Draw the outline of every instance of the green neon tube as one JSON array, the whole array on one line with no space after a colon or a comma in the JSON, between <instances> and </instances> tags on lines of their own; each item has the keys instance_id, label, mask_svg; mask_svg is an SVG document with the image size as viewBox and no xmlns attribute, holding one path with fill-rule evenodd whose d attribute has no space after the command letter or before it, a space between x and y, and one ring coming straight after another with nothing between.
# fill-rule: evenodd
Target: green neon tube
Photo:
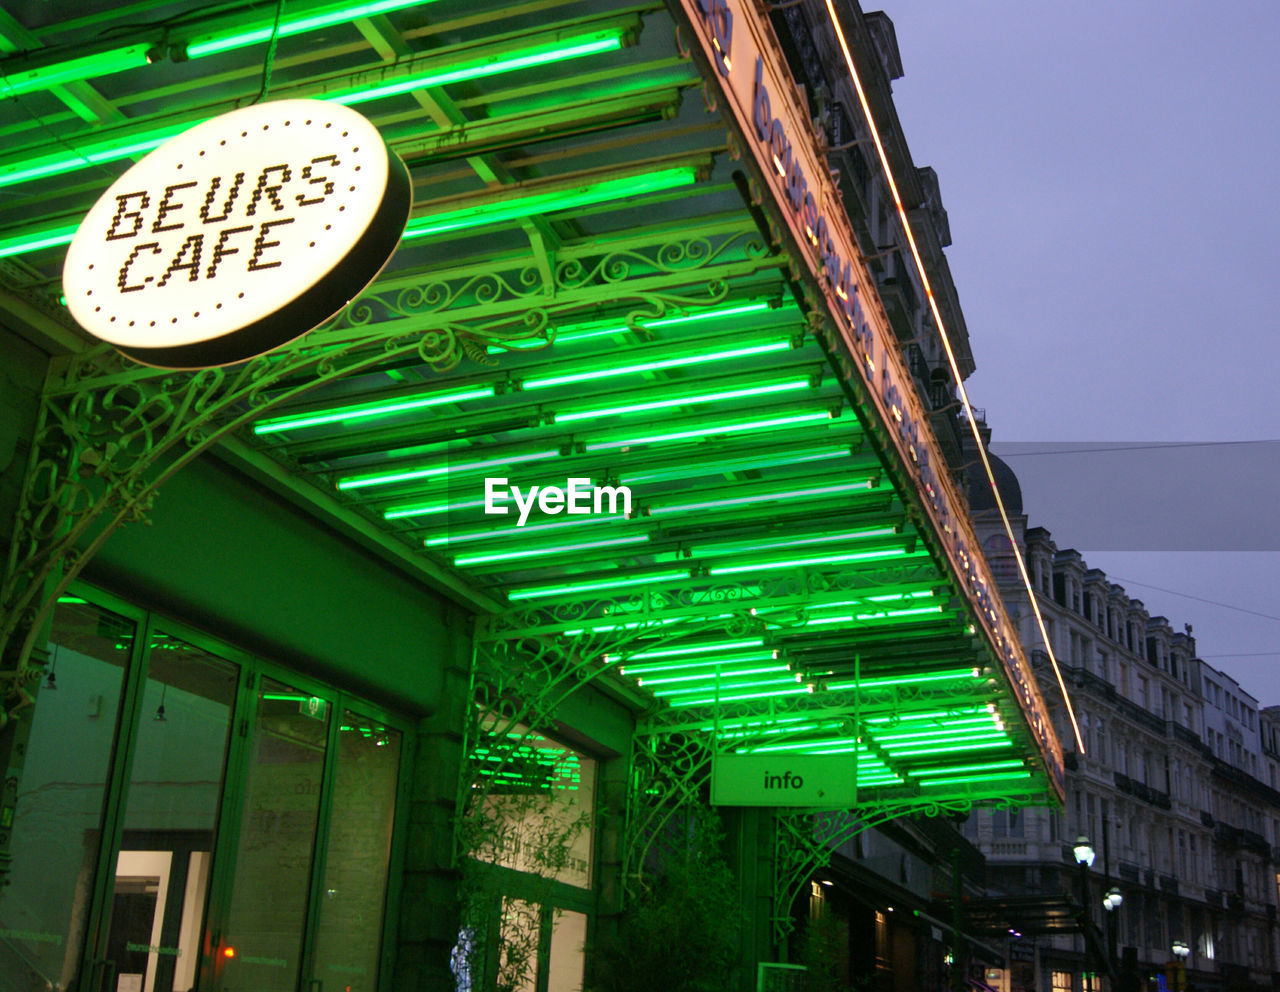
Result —
<instances>
[{"instance_id":1,"label":"green neon tube","mask_svg":"<svg viewBox=\"0 0 1280 992\"><path fill-rule=\"evenodd\" d=\"M458 567L467 567L473 565L545 556L577 551L636 544L647 543L649 539L648 534L642 534L588 542L528 548L515 551L497 552L485 554L454 557L453 564Z\"/></svg>"},{"instance_id":2,"label":"green neon tube","mask_svg":"<svg viewBox=\"0 0 1280 992\"><path fill-rule=\"evenodd\" d=\"M761 430L798 427L818 421L828 421L833 419L829 411L823 411L765 420L711 425L688 430L654 435L626 438L589 443L584 446L586 451L603 451L642 445L701 439L708 436L738 433L746 433Z\"/></svg>"},{"instance_id":3,"label":"green neon tube","mask_svg":"<svg viewBox=\"0 0 1280 992\"><path fill-rule=\"evenodd\" d=\"M1024 771L1020 773L1010 773L983 775L976 775L958 780L954 779L935 779L919 780L918 785L923 788L950 786L975 782L988 782L1018 780L1028 780L1034 777L1030 771Z\"/></svg>"},{"instance_id":4,"label":"green neon tube","mask_svg":"<svg viewBox=\"0 0 1280 992\"><path fill-rule=\"evenodd\" d=\"M980 716L948 720L945 725L938 725L925 729L913 729L899 730L895 728L876 730L877 740L890 740L910 737L931 736L946 737L954 734L958 731L969 732L983 731L990 733L1003 731L991 721Z\"/></svg>"},{"instance_id":5,"label":"green neon tube","mask_svg":"<svg viewBox=\"0 0 1280 992\"><path fill-rule=\"evenodd\" d=\"M623 28L612 28L590 32L523 50L508 57L480 60L453 67L447 72L438 72L402 79L385 85L323 95L317 99L346 104L355 104L430 86L493 75L535 65L584 56L622 47ZM183 123L84 146L69 152L62 152L0 165L0 188L45 176L80 170L96 164L115 161L149 151L173 135L188 130L199 121L188 121ZM429 216L412 221L409 226L411 230L432 220ZM429 234L431 230L421 229L414 236ZM675 182L675 175L666 175L666 181ZM667 174L679 170L662 170ZM614 191L613 196L625 195Z\"/></svg>"},{"instance_id":6,"label":"green neon tube","mask_svg":"<svg viewBox=\"0 0 1280 992\"><path fill-rule=\"evenodd\" d=\"M772 541L739 541L693 546L690 550L691 556L696 557L743 552L755 552L776 549L846 541L855 541L875 537L893 536L896 532L894 527L880 527L859 530L828 533L811 536Z\"/></svg>"},{"instance_id":7,"label":"green neon tube","mask_svg":"<svg viewBox=\"0 0 1280 992\"><path fill-rule=\"evenodd\" d=\"M558 424L593 419L638 412L659 410L699 403L707 403L809 389L811 385L808 379L699 394L684 394L648 402L555 414L554 422Z\"/></svg>"},{"instance_id":8,"label":"green neon tube","mask_svg":"<svg viewBox=\"0 0 1280 992\"><path fill-rule=\"evenodd\" d=\"M640 664L625 662L619 667L619 672L628 676L639 676L677 672L699 671L720 666L747 663L756 663L775 660L775 654L771 651L759 651L734 655L684 660L659 661Z\"/></svg>"},{"instance_id":9,"label":"green neon tube","mask_svg":"<svg viewBox=\"0 0 1280 992\"><path fill-rule=\"evenodd\" d=\"M900 685L912 685L943 681L953 681L973 678L973 669L967 669L922 675L889 678L837 681L827 682L827 689L832 690L879 688Z\"/></svg>"},{"instance_id":10,"label":"green neon tube","mask_svg":"<svg viewBox=\"0 0 1280 992\"><path fill-rule=\"evenodd\" d=\"M751 647L763 647L764 641L760 638L753 638L703 643L685 646L647 650L628 654L627 661L677 657L723 650Z\"/></svg>"},{"instance_id":11,"label":"green neon tube","mask_svg":"<svg viewBox=\"0 0 1280 992\"><path fill-rule=\"evenodd\" d=\"M532 47L517 54L499 58L491 57L464 62L452 69L412 76L377 87L353 90L325 96L326 100L346 105L351 105L402 94L415 90L479 78L619 49L623 47L622 38L623 28L611 28L586 35ZM419 231L415 236L434 233L437 229Z\"/></svg>"},{"instance_id":12,"label":"green neon tube","mask_svg":"<svg viewBox=\"0 0 1280 992\"><path fill-rule=\"evenodd\" d=\"M1012 741L1006 740L1002 741L981 741L953 746L939 746L915 750L891 751L891 757L896 760L913 756L924 757L936 754L995 749L1013 747Z\"/></svg>"},{"instance_id":13,"label":"green neon tube","mask_svg":"<svg viewBox=\"0 0 1280 992\"><path fill-rule=\"evenodd\" d=\"M1019 759L1000 761L955 766L951 765L937 765L910 769L909 774L913 776L930 776L934 777L956 775L963 775L974 772L997 771L1012 769L1020 769L1025 770L1025 763Z\"/></svg>"},{"instance_id":14,"label":"green neon tube","mask_svg":"<svg viewBox=\"0 0 1280 992\"><path fill-rule=\"evenodd\" d=\"M909 553L900 548L877 551L855 552L846 554L794 559L782 561L749 563L739 565L715 567L709 569L709 574L713 576L796 567L857 561L869 561L921 556L926 552Z\"/></svg>"},{"instance_id":15,"label":"green neon tube","mask_svg":"<svg viewBox=\"0 0 1280 992\"><path fill-rule=\"evenodd\" d=\"M282 16L277 33L278 38L289 37L334 25L431 2L431 0L374 0L366 3L325 6L298 17ZM199 35L192 38L185 47L187 59L195 59L230 50L246 47L269 40L273 31L273 19L262 19L247 26Z\"/></svg>"},{"instance_id":16,"label":"green neon tube","mask_svg":"<svg viewBox=\"0 0 1280 992\"><path fill-rule=\"evenodd\" d=\"M855 492L874 491L872 479L852 483L764 493L746 496L707 500L690 503L661 505L650 506L650 515L656 515L748 505L761 502L810 498L818 496L838 495Z\"/></svg>"},{"instance_id":17,"label":"green neon tube","mask_svg":"<svg viewBox=\"0 0 1280 992\"><path fill-rule=\"evenodd\" d=\"M384 519L390 520L400 519L417 516L435 515L452 511L477 508L486 505L486 500L481 498L473 500L454 502L419 503L400 505L389 508L383 512ZM509 496L496 499L494 503L510 503L514 501Z\"/></svg>"},{"instance_id":18,"label":"green neon tube","mask_svg":"<svg viewBox=\"0 0 1280 992\"><path fill-rule=\"evenodd\" d=\"M790 340L773 340L719 351L690 353L667 358L626 365L606 364L596 361L577 370L550 377L530 379L523 382L523 389L527 391L620 376L708 363L749 356L791 350Z\"/></svg>"},{"instance_id":19,"label":"green neon tube","mask_svg":"<svg viewBox=\"0 0 1280 992\"><path fill-rule=\"evenodd\" d=\"M485 386L476 388L421 394L397 400L354 404L311 413L267 419L254 424L253 429L254 434L264 434L334 423L374 419L433 406L480 398L493 397L494 387Z\"/></svg>"},{"instance_id":20,"label":"green neon tube","mask_svg":"<svg viewBox=\"0 0 1280 992\"><path fill-rule=\"evenodd\" d=\"M837 746L856 748L860 772L867 765L886 768L870 750L852 741L846 735L815 740L799 741L794 740L778 743L749 746L740 750L745 753L784 753L790 751L801 753L809 749L833 747ZM855 753L852 748L849 753Z\"/></svg>"},{"instance_id":21,"label":"green neon tube","mask_svg":"<svg viewBox=\"0 0 1280 992\"><path fill-rule=\"evenodd\" d=\"M637 328L652 328L686 323L703 322L771 310L780 311L796 309L796 305L789 303L774 307L770 302L760 302L715 309L676 317L637 321ZM573 344L602 337L631 332L633 328L624 323L620 324L615 320L602 320L564 325L557 328L551 340L555 344ZM536 350L546 345L541 341L514 340L504 345L489 345L487 351L490 355L509 351Z\"/></svg>"},{"instance_id":22,"label":"green neon tube","mask_svg":"<svg viewBox=\"0 0 1280 992\"><path fill-rule=\"evenodd\" d=\"M713 695L695 698L677 697L666 701L672 708L684 708L696 706L743 701L753 699L804 694L812 691L811 687L805 686L796 686L792 688L781 688L769 691L717 696Z\"/></svg>"},{"instance_id":23,"label":"green neon tube","mask_svg":"<svg viewBox=\"0 0 1280 992\"><path fill-rule=\"evenodd\" d=\"M1004 732L990 726L968 724L951 726L941 731L927 731L892 734L875 734L875 740L884 747L893 747L901 745L914 746L932 741L981 740L1004 736Z\"/></svg>"},{"instance_id":24,"label":"green neon tube","mask_svg":"<svg viewBox=\"0 0 1280 992\"><path fill-rule=\"evenodd\" d=\"M617 524L616 518L603 514L598 516L592 515L577 521L565 521L553 523L527 525L523 527L514 526L508 527L437 535L427 538L424 543L429 547L435 547L471 541L511 536L522 536L535 533L579 527L594 524L610 523Z\"/></svg>"},{"instance_id":25,"label":"green neon tube","mask_svg":"<svg viewBox=\"0 0 1280 992\"><path fill-rule=\"evenodd\" d=\"M33 233L0 238L0 258L23 254L45 248L70 244L79 224L49 227Z\"/></svg>"},{"instance_id":26,"label":"green neon tube","mask_svg":"<svg viewBox=\"0 0 1280 992\"><path fill-rule=\"evenodd\" d=\"M588 592L630 587L655 582L661 582L689 578L688 570L671 570L667 571L616 579L577 583L570 583L553 586L533 587L513 590L507 593L508 600L515 601L548 598L563 595L573 595Z\"/></svg>"},{"instance_id":27,"label":"green neon tube","mask_svg":"<svg viewBox=\"0 0 1280 992\"><path fill-rule=\"evenodd\" d=\"M138 43L63 61L34 69L12 73L0 80L0 98L7 98L72 82L93 79L149 65L148 52L153 46L149 43ZM432 0L374 0L370 3L334 5L317 10L300 17L282 17L276 33L278 37L289 37L333 25L427 3ZM273 19L262 19L249 26L196 36L182 48L186 58L196 59L220 52L246 47L269 40L273 32Z\"/></svg>"},{"instance_id":28,"label":"green neon tube","mask_svg":"<svg viewBox=\"0 0 1280 992\"><path fill-rule=\"evenodd\" d=\"M867 718L866 722L871 724L886 723L895 724L917 722L932 722L940 724L944 720L948 721L948 726L953 719L980 716L991 716L985 707L969 705L955 708L948 710L937 710L921 713L896 714L887 716Z\"/></svg>"},{"instance_id":29,"label":"green neon tube","mask_svg":"<svg viewBox=\"0 0 1280 992\"><path fill-rule=\"evenodd\" d=\"M660 698L676 698L695 693L701 694L714 693L717 684L723 692L733 693L743 689L762 689L769 686L788 687L795 685L795 678L776 676L771 678L727 677L710 685L703 684L691 686L686 685L671 687L665 686L651 690L653 695Z\"/></svg>"},{"instance_id":30,"label":"green neon tube","mask_svg":"<svg viewBox=\"0 0 1280 992\"><path fill-rule=\"evenodd\" d=\"M187 122L109 141L87 145L72 153L60 152L0 165L0 188L47 176L80 170L93 165L116 161L151 151L169 138L188 129L198 122Z\"/></svg>"},{"instance_id":31,"label":"green neon tube","mask_svg":"<svg viewBox=\"0 0 1280 992\"><path fill-rule=\"evenodd\" d=\"M722 672L710 672L706 675L674 676L667 678L637 678L636 683L652 691L655 696L673 696L684 695L688 692L705 692L712 686L717 685L729 690L744 689L756 689L760 686L775 685L790 685L796 678L781 676L787 669L784 663L760 668L736 668ZM672 689L653 689L653 686L673 686ZM749 678L766 674L773 678Z\"/></svg>"},{"instance_id":32,"label":"green neon tube","mask_svg":"<svg viewBox=\"0 0 1280 992\"><path fill-rule=\"evenodd\" d=\"M813 461L832 460L851 456L851 449L845 445L840 447L808 449L789 455L779 452L764 456L753 456L720 461L698 462L664 470L630 474L620 477L620 483L628 485L636 485L644 483L702 477L707 475L726 474L757 468L796 464Z\"/></svg>"},{"instance_id":33,"label":"green neon tube","mask_svg":"<svg viewBox=\"0 0 1280 992\"><path fill-rule=\"evenodd\" d=\"M701 733L710 733L718 731L746 731L755 732L777 727L784 728L786 733L794 733L803 730L818 728L820 724L813 722L811 717L802 715L789 717L773 717L758 719L723 721L719 723L707 723L698 728ZM839 726L841 721L825 721L831 726ZM798 724L806 724L806 726L795 726Z\"/></svg>"},{"instance_id":34,"label":"green neon tube","mask_svg":"<svg viewBox=\"0 0 1280 992\"><path fill-rule=\"evenodd\" d=\"M550 459L560 457L559 449L548 451L536 452L457 464L444 463L401 470L348 476L337 481L338 490L356 489L422 479L441 475L458 473Z\"/></svg>"},{"instance_id":35,"label":"green neon tube","mask_svg":"<svg viewBox=\"0 0 1280 992\"><path fill-rule=\"evenodd\" d=\"M485 201L453 210L419 216L409 222L401 238L406 241L429 235L477 227L515 218L523 218L536 213L561 211L691 184L697 181L697 169L693 166L683 166L644 173L628 177L595 181L572 189L551 191L506 199Z\"/></svg>"},{"instance_id":36,"label":"green neon tube","mask_svg":"<svg viewBox=\"0 0 1280 992\"><path fill-rule=\"evenodd\" d=\"M861 623L890 620L900 620L914 617L935 616L943 612L943 605L932 606L892 611L880 611L872 613L864 613L810 618L803 626L823 626L844 623Z\"/></svg>"},{"instance_id":37,"label":"green neon tube","mask_svg":"<svg viewBox=\"0 0 1280 992\"><path fill-rule=\"evenodd\" d=\"M148 44L133 44L27 70L20 70L0 77L0 98L10 98L34 91L45 90L67 83L111 74L147 65Z\"/></svg>"}]
</instances>

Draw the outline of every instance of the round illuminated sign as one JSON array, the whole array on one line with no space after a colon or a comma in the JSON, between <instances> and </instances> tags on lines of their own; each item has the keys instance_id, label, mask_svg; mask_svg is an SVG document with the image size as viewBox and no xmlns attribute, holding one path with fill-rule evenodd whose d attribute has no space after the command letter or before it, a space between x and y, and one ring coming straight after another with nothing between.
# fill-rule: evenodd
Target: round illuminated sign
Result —
<instances>
[{"instance_id":1,"label":"round illuminated sign","mask_svg":"<svg viewBox=\"0 0 1280 992\"><path fill-rule=\"evenodd\" d=\"M159 146L120 177L89 211L68 248L62 287L72 316L89 332L139 362L162 368L189 369L243 362L297 337L338 313L373 280L394 251L408 218L412 192L406 168L367 119L347 107L314 100L284 100L235 110L198 125Z\"/></svg>"}]
</instances>

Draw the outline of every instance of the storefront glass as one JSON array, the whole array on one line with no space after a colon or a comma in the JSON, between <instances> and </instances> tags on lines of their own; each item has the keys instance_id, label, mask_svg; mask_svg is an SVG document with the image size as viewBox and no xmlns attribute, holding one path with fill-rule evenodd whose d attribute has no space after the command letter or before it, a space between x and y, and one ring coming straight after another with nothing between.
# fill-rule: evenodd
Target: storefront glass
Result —
<instances>
[{"instance_id":1,"label":"storefront glass","mask_svg":"<svg viewBox=\"0 0 1280 992\"><path fill-rule=\"evenodd\" d=\"M14 819L10 884L0 889L0 991L9 992L69 988L78 972L91 905L106 803L115 731L120 715L126 668L135 646L136 624L127 618L67 596L56 609L48 675L39 691L38 705L21 716L32 721Z\"/></svg>"}]
</instances>

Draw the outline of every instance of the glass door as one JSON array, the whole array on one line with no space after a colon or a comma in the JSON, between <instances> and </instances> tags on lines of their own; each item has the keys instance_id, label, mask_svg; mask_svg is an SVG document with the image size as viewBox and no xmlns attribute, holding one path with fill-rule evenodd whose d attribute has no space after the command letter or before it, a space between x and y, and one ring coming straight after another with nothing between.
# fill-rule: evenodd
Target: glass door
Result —
<instances>
[{"instance_id":1,"label":"glass door","mask_svg":"<svg viewBox=\"0 0 1280 992\"><path fill-rule=\"evenodd\" d=\"M320 881L307 989L312 992L372 992L376 987L381 946L402 744L402 733L377 719L345 707L338 728L331 802L319 874Z\"/></svg>"},{"instance_id":2,"label":"glass door","mask_svg":"<svg viewBox=\"0 0 1280 992\"><path fill-rule=\"evenodd\" d=\"M300 977L332 714L331 701L270 677L260 678L229 904L220 934L212 944L212 988L229 992L290 992L297 989Z\"/></svg>"},{"instance_id":3,"label":"glass door","mask_svg":"<svg viewBox=\"0 0 1280 992\"><path fill-rule=\"evenodd\" d=\"M104 944L96 962L104 979L96 986L104 992L188 992L195 983L210 868L241 666L214 655L161 628L149 630L147 671L135 717L113 874L107 889L102 927Z\"/></svg>"},{"instance_id":4,"label":"glass door","mask_svg":"<svg viewBox=\"0 0 1280 992\"><path fill-rule=\"evenodd\" d=\"M71 597L64 597L56 607L49 673L39 690L38 705L30 711L31 724L14 818L10 883L0 889L0 992L71 988L78 980L97 874L116 730L121 716L128 666L137 649L137 621Z\"/></svg>"}]
</instances>

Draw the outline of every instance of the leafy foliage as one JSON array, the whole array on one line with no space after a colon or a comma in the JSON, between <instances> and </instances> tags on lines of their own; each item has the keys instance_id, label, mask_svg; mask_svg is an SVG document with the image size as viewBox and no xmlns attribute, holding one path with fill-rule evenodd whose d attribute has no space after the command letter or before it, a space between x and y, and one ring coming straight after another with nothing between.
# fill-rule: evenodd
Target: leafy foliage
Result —
<instances>
[{"instance_id":1,"label":"leafy foliage","mask_svg":"<svg viewBox=\"0 0 1280 992\"><path fill-rule=\"evenodd\" d=\"M716 814L707 810L692 811L670 841L644 887L619 920L616 936L599 942L595 951L593 992L721 992L736 985L733 975L739 957L742 920L737 884L722 853L723 839Z\"/></svg>"}]
</instances>

